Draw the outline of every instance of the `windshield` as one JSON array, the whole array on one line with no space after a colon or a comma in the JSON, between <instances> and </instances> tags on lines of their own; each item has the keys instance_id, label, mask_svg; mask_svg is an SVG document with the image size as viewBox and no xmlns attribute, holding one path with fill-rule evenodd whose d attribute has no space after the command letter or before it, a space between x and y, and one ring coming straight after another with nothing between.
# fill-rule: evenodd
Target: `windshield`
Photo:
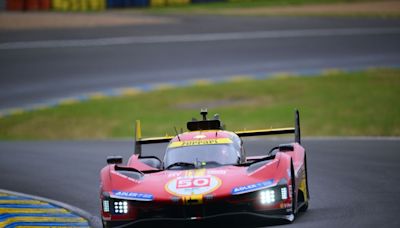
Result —
<instances>
[{"instance_id":1,"label":"windshield","mask_svg":"<svg viewBox=\"0 0 400 228\"><path fill-rule=\"evenodd\" d=\"M232 144L217 144L213 145L201 145L180 147L170 148L167 150L164 161L164 166L167 167L172 164L179 162L189 163L196 164L200 162L203 165L207 165L207 162L212 163L217 163L221 165L232 164L237 164L239 160L239 153Z\"/></svg>"}]
</instances>

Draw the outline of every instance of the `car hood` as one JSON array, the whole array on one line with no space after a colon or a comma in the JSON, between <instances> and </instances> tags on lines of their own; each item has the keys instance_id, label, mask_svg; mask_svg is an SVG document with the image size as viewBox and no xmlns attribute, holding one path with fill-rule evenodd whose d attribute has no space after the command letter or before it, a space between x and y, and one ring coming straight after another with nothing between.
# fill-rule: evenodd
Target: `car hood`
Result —
<instances>
[{"instance_id":1,"label":"car hood","mask_svg":"<svg viewBox=\"0 0 400 228\"><path fill-rule=\"evenodd\" d=\"M145 174L140 178L132 178L122 174L114 170L110 170L111 185L108 189L111 197L116 198L137 200L146 201L170 201L175 198L182 198L194 196L206 196L214 198L226 197L258 190L276 185L280 178L277 172L278 162L272 161L249 173L248 167L232 166L223 166L215 168L205 168L185 170L167 170Z\"/></svg>"}]
</instances>

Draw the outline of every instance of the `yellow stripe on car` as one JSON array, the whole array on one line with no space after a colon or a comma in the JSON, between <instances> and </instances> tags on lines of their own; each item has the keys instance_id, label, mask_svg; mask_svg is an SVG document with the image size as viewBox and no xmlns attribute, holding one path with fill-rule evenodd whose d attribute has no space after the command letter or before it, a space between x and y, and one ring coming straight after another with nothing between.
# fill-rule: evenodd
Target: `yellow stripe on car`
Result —
<instances>
[{"instance_id":1,"label":"yellow stripe on car","mask_svg":"<svg viewBox=\"0 0 400 228\"><path fill-rule=\"evenodd\" d=\"M203 195L201 194L199 194L197 195L183 196L182 199L184 205L193 205L202 204L203 202Z\"/></svg>"},{"instance_id":2,"label":"yellow stripe on car","mask_svg":"<svg viewBox=\"0 0 400 228\"><path fill-rule=\"evenodd\" d=\"M303 193L304 197L304 200L307 201L307 194L306 190L307 192L306 183L306 178L303 178L300 183L299 188L304 194Z\"/></svg>"},{"instance_id":3,"label":"yellow stripe on car","mask_svg":"<svg viewBox=\"0 0 400 228\"><path fill-rule=\"evenodd\" d=\"M228 138L219 138L217 139L209 139L197 140L179 141L170 143L168 147L171 148L179 147L192 146L204 145L221 144L228 144L232 143L232 140Z\"/></svg>"},{"instance_id":4,"label":"yellow stripe on car","mask_svg":"<svg viewBox=\"0 0 400 228\"><path fill-rule=\"evenodd\" d=\"M197 169L193 171L195 171L194 176L197 177L205 176L206 174L206 169L204 168L202 169Z\"/></svg>"},{"instance_id":5,"label":"yellow stripe on car","mask_svg":"<svg viewBox=\"0 0 400 228\"><path fill-rule=\"evenodd\" d=\"M206 174L206 170L205 168L201 168L203 169L189 170L185 171L185 172L184 176L187 177L198 177L205 176Z\"/></svg>"}]
</instances>

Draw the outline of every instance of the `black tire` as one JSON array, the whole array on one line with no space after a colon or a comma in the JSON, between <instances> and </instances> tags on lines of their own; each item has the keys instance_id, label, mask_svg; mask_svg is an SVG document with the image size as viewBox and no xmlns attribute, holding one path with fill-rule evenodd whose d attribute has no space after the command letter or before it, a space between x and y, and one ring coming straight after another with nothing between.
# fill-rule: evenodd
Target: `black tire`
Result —
<instances>
[{"instance_id":1,"label":"black tire","mask_svg":"<svg viewBox=\"0 0 400 228\"><path fill-rule=\"evenodd\" d=\"M305 168L306 184L306 188L307 202L310 198L310 195L308 181L308 173L307 162L307 158L306 154L304 158Z\"/></svg>"},{"instance_id":2,"label":"black tire","mask_svg":"<svg viewBox=\"0 0 400 228\"><path fill-rule=\"evenodd\" d=\"M105 228L112 228L113 227L110 223L105 221L105 220L102 219L102 227Z\"/></svg>"},{"instance_id":3,"label":"black tire","mask_svg":"<svg viewBox=\"0 0 400 228\"><path fill-rule=\"evenodd\" d=\"M299 210L300 212L304 212L307 211L309 204L308 202L305 202L301 208Z\"/></svg>"},{"instance_id":4,"label":"black tire","mask_svg":"<svg viewBox=\"0 0 400 228\"><path fill-rule=\"evenodd\" d=\"M305 164L305 174L306 188L306 192L302 194L305 194L307 196L307 200L299 210L299 211L303 212L307 211L309 205L309 201L308 203L310 197L309 192L308 179L307 164L307 160L305 155L305 162L304 160Z\"/></svg>"}]
</instances>

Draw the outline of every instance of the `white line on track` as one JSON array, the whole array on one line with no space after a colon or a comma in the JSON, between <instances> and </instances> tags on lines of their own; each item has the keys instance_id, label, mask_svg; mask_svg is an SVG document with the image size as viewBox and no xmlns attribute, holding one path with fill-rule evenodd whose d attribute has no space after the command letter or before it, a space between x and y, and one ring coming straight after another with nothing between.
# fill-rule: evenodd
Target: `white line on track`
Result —
<instances>
[{"instance_id":1,"label":"white line on track","mask_svg":"<svg viewBox=\"0 0 400 228\"><path fill-rule=\"evenodd\" d=\"M289 38L308 37L341 36L363 35L400 34L400 28L396 27L389 27L387 28L349 28L327 29L285 30L262 31L244 32L220 33L189 34L177 35L147 36L132 36L103 38L83 39L67 40L53 40L31 41L12 42L0 43L0 50L24 49L47 48L83 47L107 46L116 45L143 44L158 44L167 43L190 42L208 42L213 41L236 40L261 39Z\"/></svg>"}]
</instances>

